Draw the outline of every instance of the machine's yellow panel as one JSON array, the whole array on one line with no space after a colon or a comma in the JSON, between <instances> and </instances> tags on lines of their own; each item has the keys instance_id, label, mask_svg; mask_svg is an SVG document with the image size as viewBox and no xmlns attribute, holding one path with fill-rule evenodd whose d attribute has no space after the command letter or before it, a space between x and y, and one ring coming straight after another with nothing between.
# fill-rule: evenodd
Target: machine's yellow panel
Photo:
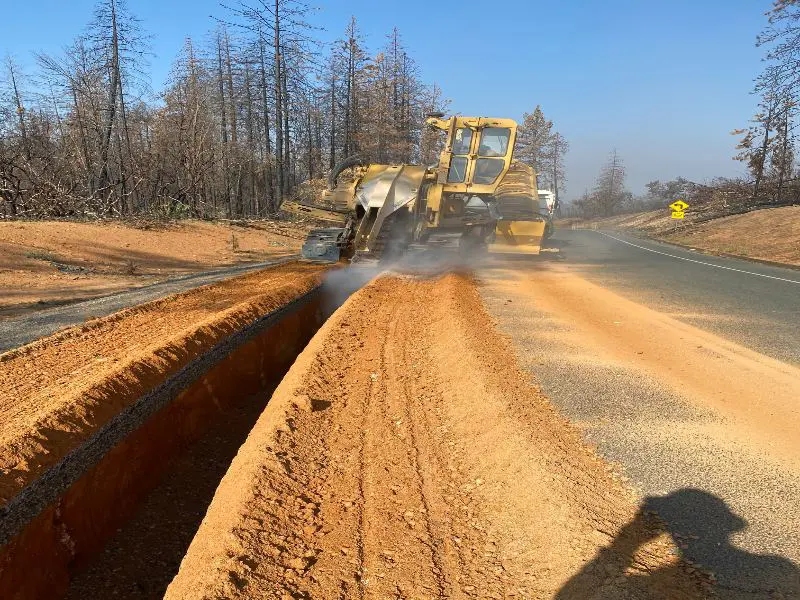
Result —
<instances>
[{"instance_id":1,"label":"machine's yellow panel","mask_svg":"<svg viewBox=\"0 0 800 600\"><path fill-rule=\"evenodd\" d=\"M512 254L539 254L546 225L545 221L499 221L496 228L495 241L488 246L491 253Z\"/></svg>"}]
</instances>

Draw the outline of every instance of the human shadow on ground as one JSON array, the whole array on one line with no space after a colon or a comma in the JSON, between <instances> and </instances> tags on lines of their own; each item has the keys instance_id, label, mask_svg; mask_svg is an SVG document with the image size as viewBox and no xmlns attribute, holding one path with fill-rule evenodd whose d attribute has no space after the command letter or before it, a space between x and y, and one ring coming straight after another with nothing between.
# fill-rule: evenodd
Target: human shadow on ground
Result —
<instances>
[{"instance_id":1,"label":"human shadow on ground","mask_svg":"<svg viewBox=\"0 0 800 600\"><path fill-rule=\"evenodd\" d=\"M667 495L646 498L635 518L621 529L610 545L604 548L578 573L569 580L556 596L557 600L597 600L609 598L653 599L716 598L727 600L800 599L800 569L791 561L781 556L751 553L733 545L729 537L746 528L748 523L732 511L723 500L707 492L696 489L682 489ZM637 558L637 551L662 533L652 514L657 514L685 558L692 563L713 574L718 582L709 589L699 577L692 576L686 565L678 562L668 566L652 569Z\"/></svg>"}]
</instances>

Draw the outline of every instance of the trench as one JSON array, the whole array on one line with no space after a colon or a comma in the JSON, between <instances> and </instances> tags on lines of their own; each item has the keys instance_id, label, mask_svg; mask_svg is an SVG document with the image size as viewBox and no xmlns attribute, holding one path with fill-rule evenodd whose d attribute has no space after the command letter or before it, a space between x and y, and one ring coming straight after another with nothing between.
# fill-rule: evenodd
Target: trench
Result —
<instances>
[{"instance_id":1,"label":"trench","mask_svg":"<svg viewBox=\"0 0 800 600\"><path fill-rule=\"evenodd\" d=\"M354 275L333 271L320 286L223 341L124 410L92 438L21 493L4 515L4 523L16 523L18 529L0 551L0 597L24 599L53 598L160 598L176 572L228 466L268 402L272 391L319 328L345 299L374 275L366 272Z\"/></svg>"}]
</instances>

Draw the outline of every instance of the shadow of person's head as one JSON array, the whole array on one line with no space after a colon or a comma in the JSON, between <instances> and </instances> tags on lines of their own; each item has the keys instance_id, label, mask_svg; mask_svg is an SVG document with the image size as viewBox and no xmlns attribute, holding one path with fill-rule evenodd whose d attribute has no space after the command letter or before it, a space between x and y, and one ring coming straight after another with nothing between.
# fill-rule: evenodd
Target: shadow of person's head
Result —
<instances>
[{"instance_id":1,"label":"shadow of person's head","mask_svg":"<svg viewBox=\"0 0 800 600\"><path fill-rule=\"evenodd\" d=\"M645 498L642 508L644 512L656 512L686 559L711 571L726 588L747 592L766 592L776 590L783 592L800 593L798 586L798 569L792 562L783 557L750 552L734 543L732 536L747 529L749 523L736 513L720 498L703 490L687 488L662 496Z\"/></svg>"},{"instance_id":2,"label":"shadow of person's head","mask_svg":"<svg viewBox=\"0 0 800 600\"><path fill-rule=\"evenodd\" d=\"M686 559L714 573L720 584L713 592L722 600L739 600L743 598L800 598L800 571L794 563L784 557L748 551L736 545L731 537L747 528L747 521L738 515L721 499L703 490L686 488L661 496L646 498L634 518L618 531L614 539L564 585L556 597L560 600L584 600L615 597L648 598L708 598L707 582L695 579L681 564L671 563L630 573L627 567L636 564L636 551L662 532L658 519L672 537ZM610 579L615 589L604 587Z\"/></svg>"},{"instance_id":3,"label":"shadow of person's head","mask_svg":"<svg viewBox=\"0 0 800 600\"><path fill-rule=\"evenodd\" d=\"M699 489L685 488L663 496L645 498L642 510L655 512L665 522L667 529L677 541L681 542L695 553L700 552L705 548L711 551L729 543L730 536L747 528L747 521L733 512L723 500L712 494Z\"/></svg>"}]
</instances>

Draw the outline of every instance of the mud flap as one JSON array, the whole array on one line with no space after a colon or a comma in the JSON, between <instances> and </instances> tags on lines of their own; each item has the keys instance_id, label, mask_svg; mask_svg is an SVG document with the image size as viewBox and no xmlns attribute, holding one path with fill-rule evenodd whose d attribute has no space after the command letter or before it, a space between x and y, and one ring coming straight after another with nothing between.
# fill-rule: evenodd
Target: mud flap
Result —
<instances>
[{"instance_id":1,"label":"mud flap","mask_svg":"<svg viewBox=\"0 0 800 600\"><path fill-rule=\"evenodd\" d=\"M489 252L495 254L523 254L538 255L541 250L541 246L547 224L544 220L526 221L512 221L502 220L497 222L494 242L489 245Z\"/></svg>"}]
</instances>

